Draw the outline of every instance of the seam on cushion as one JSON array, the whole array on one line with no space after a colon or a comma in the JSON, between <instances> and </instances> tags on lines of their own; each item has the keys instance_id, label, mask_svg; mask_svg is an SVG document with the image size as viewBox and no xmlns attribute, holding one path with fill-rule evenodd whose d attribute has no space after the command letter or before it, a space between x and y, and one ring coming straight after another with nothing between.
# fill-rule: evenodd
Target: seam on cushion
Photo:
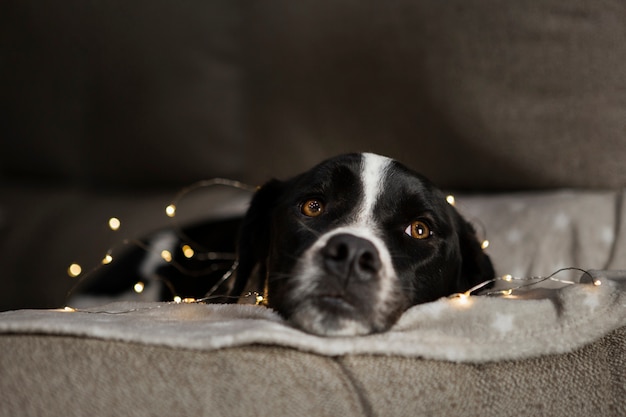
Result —
<instances>
[{"instance_id":1,"label":"seam on cushion","mask_svg":"<svg viewBox=\"0 0 626 417\"><path fill-rule=\"evenodd\" d=\"M375 415L370 402L368 398L364 388L360 382L355 376L348 368L345 364L343 356L335 357L332 358L351 385L356 394L361 407L362 412L364 417L374 417Z\"/></svg>"},{"instance_id":2,"label":"seam on cushion","mask_svg":"<svg viewBox=\"0 0 626 417\"><path fill-rule=\"evenodd\" d=\"M619 244L619 239L620 233L622 226L622 216L624 193L624 189L620 189L616 194L614 207L615 213L614 220L613 241L609 253L608 257L603 269L610 269L610 267L613 263L615 259L617 252Z\"/></svg>"}]
</instances>

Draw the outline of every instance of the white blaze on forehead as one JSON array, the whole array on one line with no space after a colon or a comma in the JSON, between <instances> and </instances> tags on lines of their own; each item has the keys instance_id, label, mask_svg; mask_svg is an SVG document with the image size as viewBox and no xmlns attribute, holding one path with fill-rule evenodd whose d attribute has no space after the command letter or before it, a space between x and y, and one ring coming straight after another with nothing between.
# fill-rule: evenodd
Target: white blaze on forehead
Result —
<instances>
[{"instance_id":1,"label":"white blaze on forehead","mask_svg":"<svg viewBox=\"0 0 626 417\"><path fill-rule=\"evenodd\" d=\"M386 177L386 173L392 161L390 158L370 153L363 153L361 167L361 179L363 186L363 198L357 213L357 223L370 223L372 218L373 210L379 196L384 188L384 182Z\"/></svg>"}]
</instances>

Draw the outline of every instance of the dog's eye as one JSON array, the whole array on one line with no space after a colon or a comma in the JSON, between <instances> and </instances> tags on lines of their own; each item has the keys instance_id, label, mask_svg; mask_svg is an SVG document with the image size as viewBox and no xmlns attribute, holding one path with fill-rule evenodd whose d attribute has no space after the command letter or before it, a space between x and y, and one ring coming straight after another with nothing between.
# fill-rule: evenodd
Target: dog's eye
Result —
<instances>
[{"instance_id":1,"label":"dog's eye","mask_svg":"<svg viewBox=\"0 0 626 417\"><path fill-rule=\"evenodd\" d=\"M316 217L323 213L325 206L323 202L318 199L309 199L304 202L301 207L301 211L305 216L312 217Z\"/></svg>"},{"instance_id":2,"label":"dog's eye","mask_svg":"<svg viewBox=\"0 0 626 417\"><path fill-rule=\"evenodd\" d=\"M413 222L406 228L405 233L410 236L416 239L425 239L431 236L432 232L430 228L424 221L417 220Z\"/></svg>"}]
</instances>

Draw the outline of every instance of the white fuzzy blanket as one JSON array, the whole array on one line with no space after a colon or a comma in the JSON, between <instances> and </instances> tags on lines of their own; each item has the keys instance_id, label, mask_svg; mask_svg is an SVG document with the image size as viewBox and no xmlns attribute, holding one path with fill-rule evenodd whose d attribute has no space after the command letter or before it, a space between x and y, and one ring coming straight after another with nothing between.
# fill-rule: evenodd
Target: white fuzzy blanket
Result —
<instances>
[{"instance_id":1,"label":"white fuzzy blanket","mask_svg":"<svg viewBox=\"0 0 626 417\"><path fill-rule=\"evenodd\" d=\"M309 335L291 327L275 313L267 308L244 305L222 305L155 303L116 303L97 308L71 312L60 310L20 310L0 314L0 333L29 333L80 336L189 349L212 350L252 344L285 346L324 355L369 354L392 355L475 363L526 358L567 352L589 344L616 329L626 325L626 271L596 271L593 275L600 277L601 285L584 284L568 285L560 289L543 291L540 298L530 299L530 295L518 299L487 297L472 297L465 303L458 299L444 299L410 308L389 332L369 336L328 338Z\"/></svg>"}]
</instances>

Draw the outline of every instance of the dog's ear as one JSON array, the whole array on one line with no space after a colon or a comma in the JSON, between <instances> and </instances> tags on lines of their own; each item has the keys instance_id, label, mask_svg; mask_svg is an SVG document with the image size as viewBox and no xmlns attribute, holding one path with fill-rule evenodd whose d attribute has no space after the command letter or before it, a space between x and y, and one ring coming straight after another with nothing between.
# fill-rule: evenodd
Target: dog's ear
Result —
<instances>
[{"instance_id":1,"label":"dog's ear","mask_svg":"<svg viewBox=\"0 0 626 417\"><path fill-rule=\"evenodd\" d=\"M459 287L465 291L476 285L492 279L496 276L491 260L482 247L481 243L478 239L474 227L458 214L457 228L462 260L461 272L459 278Z\"/></svg>"},{"instance_id":2,"label":"dog's ear","mask_svg":"<svg viewBox=\"0 0 626 417\"><path fill-rule=\"evenodd\" d=\"M260 280L264 282L266 260L269 252L271 225L271 216L276 202L283 188L283 182L276 180L271 180L261 187L255 194L243 219L238 239L237 256L238 264L236 278L230 293L233 296L237 297L241 295L249 281L254 275L258 275Z\"/></svg>"}]
</instances>

